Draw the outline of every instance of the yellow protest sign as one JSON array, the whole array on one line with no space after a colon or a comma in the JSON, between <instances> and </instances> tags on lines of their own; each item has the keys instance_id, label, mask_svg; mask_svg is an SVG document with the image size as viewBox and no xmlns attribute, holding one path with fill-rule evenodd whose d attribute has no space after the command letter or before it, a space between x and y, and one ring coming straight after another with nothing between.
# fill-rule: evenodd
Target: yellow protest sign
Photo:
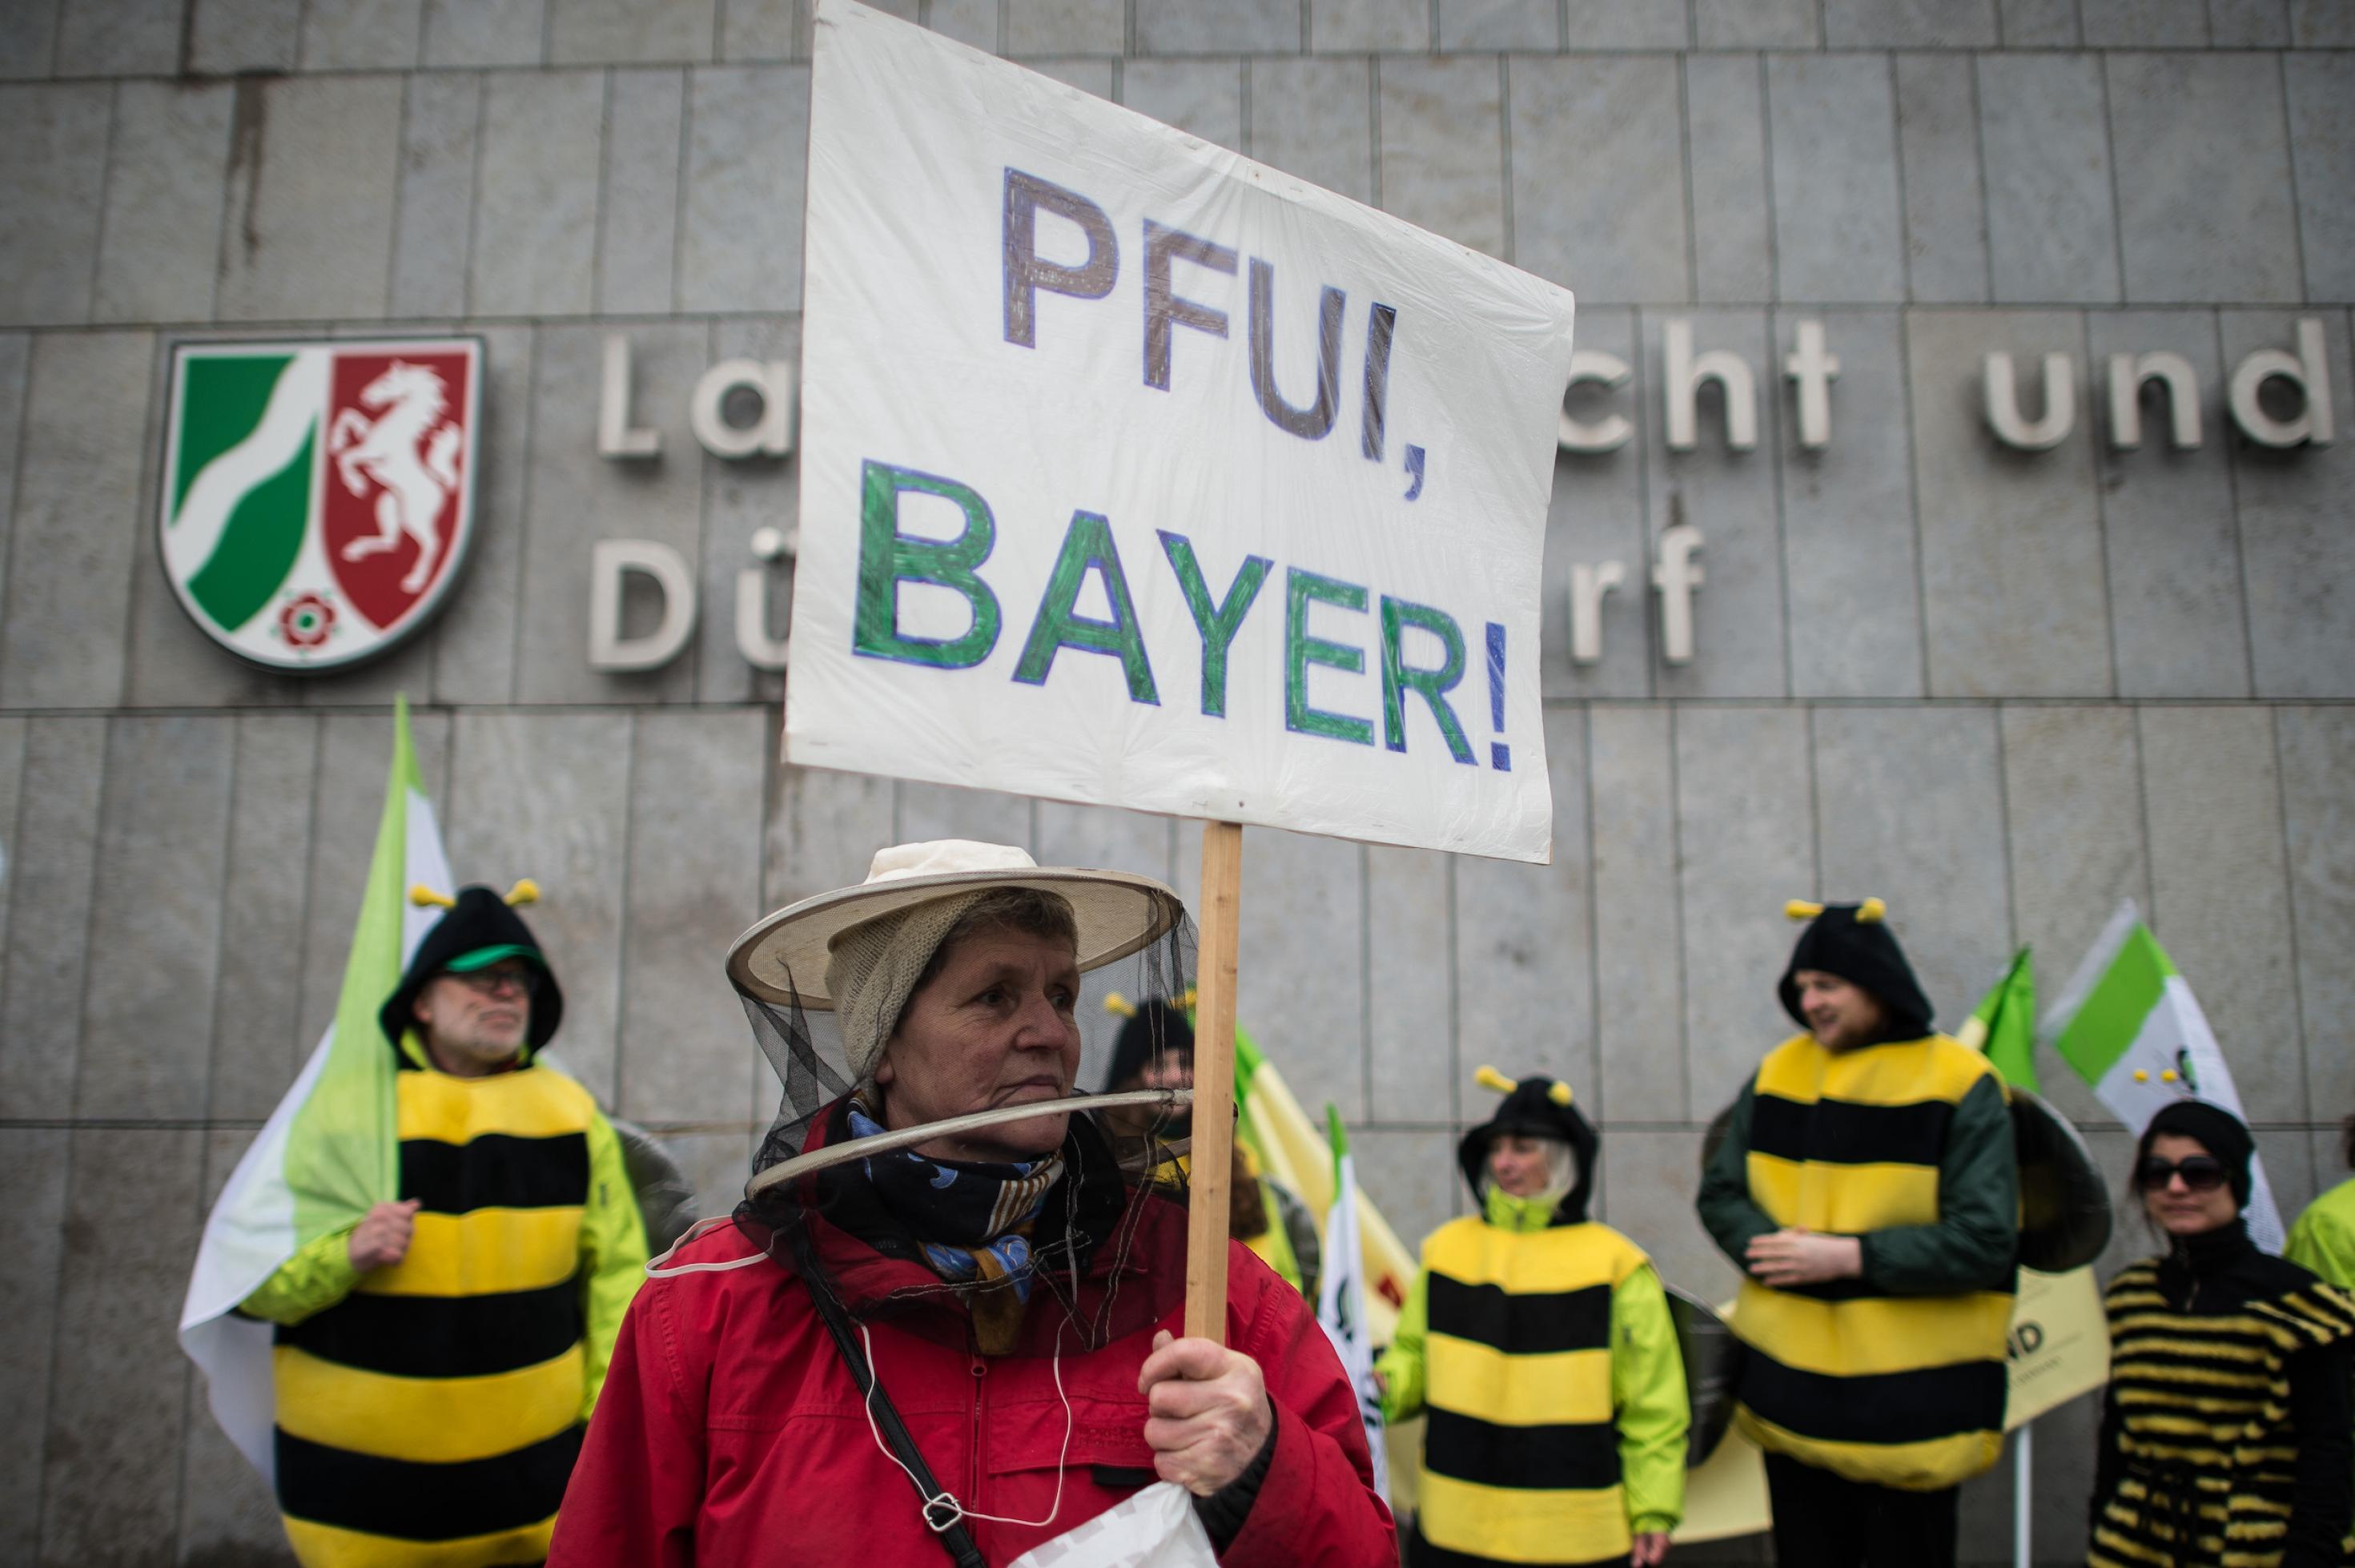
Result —
<instances>
[{"instance_id":1,"label":"yellow protest sign","mask_svg":"<svg viewBox=\"0 0 2355 1568\"><path fill-rule=\"evenodd\" d=\"M2055 1275L2021 1268L2008 1349L2009 1388L2005 1426L2011 1431L2080 1394L2102 1386L2108 1379L2109 1343L2100 1289L2090 1266Z\"/></svg>"}]
</instances>

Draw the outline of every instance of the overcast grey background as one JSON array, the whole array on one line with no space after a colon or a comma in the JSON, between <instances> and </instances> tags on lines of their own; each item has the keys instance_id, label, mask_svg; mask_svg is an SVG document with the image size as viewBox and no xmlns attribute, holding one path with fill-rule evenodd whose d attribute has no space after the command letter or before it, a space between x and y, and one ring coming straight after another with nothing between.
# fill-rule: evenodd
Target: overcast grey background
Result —
<instances>
[{"instance_id":1,"label":"overcast grey background","mask_svg":"<svg viewBox=\"0 0 2355 1568\"><path fill-rule=\"evenodd\" d=\"M1582 341L1636 364L1628 447L1558 467L1545 583L1554 865L1515 866L1250 832L1241 1016L1308 1103L1343 1108L1371 1189L1409 1242L1461 1205L1451 1143L1485 1109L1475 1065L1564 1073L1606 1131L1601 1210L1686 1287L1721 1296L1733 1279L1689 1214L1700 1128L1775 1038L1785 898L1884 896L1948 1028L2030 942L2050 996L2121 896L2139 900L2211 1011L2286 1205L2339 1179L2331 1125L2355 1104L2355 442L2278 453L2227 432L2222 379L2244 354L2323 323L2340 432L2354 424L2355 5L2301 0L922 0L919 19L1572 285ZM328 1019L385 770L390 696L402 689L462 877L531 877L570 1003L561 1051L610 1106L667 1130L721 1207L771 1101L718 960L761 911L858 877L880 843L956 833L1196 881L1197 831L1165 821L778 766L776 681L735 655L728 609L753 528L793 519L794 467L706 459L686 430L686 389L719 357L796 353L807 27L795 0L5 0L0 14L0 1562L265 1562L279 1548L267 1496L215 1430L172 1331L205 1207ZM428 635L365 670L303 682L250 672L197 634L162 581L151 533L167 350L187 338L462 328L490 345L479 536L465 581ZM607 677L584 661L589 546L614 536L662 539L698 564L706 610L695 646L664 672ZM1652 539L1679 519L1705 534L1694 663L1658 664L1645 593L1612 596L1599 666L1571 666L1562 597L1571 562L1622 559L1639 585ZM1748 359L1762 389L1759 448L1732 454L1710 400L1696 453L1665 451L1658 346L1668 319ZM2203 449L2108 451L2093 363L2166 347L2202 376ZM1980 355L2077 357L2077 432L2043 455L1998 449L1977 418ZM2092 1402L2039 1428L2039 1558L2081 1562ZM602 339L628 332L660 463L620 466L593 448ZM1828 451L1801 453L1779 360L1812 317L1842 363ZM2009 1464L1968 1494L1966 1556L2009 1560ZM2115 1176L2126 1140L2062 1083Z\"/></svg>"}]
</instances>

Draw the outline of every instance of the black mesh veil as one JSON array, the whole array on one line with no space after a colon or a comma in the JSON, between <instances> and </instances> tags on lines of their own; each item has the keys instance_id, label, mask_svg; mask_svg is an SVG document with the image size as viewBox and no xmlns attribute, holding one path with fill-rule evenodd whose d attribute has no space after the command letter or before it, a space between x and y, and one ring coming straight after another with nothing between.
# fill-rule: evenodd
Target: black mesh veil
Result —
<instances>
[{"instance_id":1,"label":"black mesh veil","mask_svg":"<svg viewBox=\"0 0 2355 1568\"><path fill-rule=\"evenodd\" d=\"M964 1346L979 1294L1021 1288L1027 1295L1015 1355L1092 1350L1156 1322L1178 1307L1184 1296L1185 1161L1191 1114L1183 1101L1070 1113L1060 1151L1064 1166L1031 1230L1028 1264L1014 1275L996 1281L943 1280L925 1264L922 1241L879 1199L873 1179L874 1160L856 1159L762 1183L762 1174L808 1151L847 1140L847 1101L855 1088L836 1014L753 996L739 986L751 1032L782 1083L777 1113L753 1159L748 1195L734 1212L738 1228L780 1266L831 1298L856 1322L883 1320L948 1343ZM1169 933L1088 976L1092 995L1104 979L1132 996L1177 996L1192 974L1193 931L1181 913Z\"/></svg>"}]
</instances>

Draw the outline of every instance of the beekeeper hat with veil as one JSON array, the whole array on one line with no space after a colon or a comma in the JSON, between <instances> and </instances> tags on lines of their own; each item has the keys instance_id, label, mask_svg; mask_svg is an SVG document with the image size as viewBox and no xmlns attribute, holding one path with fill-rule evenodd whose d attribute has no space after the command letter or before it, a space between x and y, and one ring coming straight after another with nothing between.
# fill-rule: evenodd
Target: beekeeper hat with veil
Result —
<instances>
[{"instance_id":1,"label":"beekeeper hat with veil","mask_svg":"<svg viewBox=\"0 0 2355 1568\"><path fill-rule=\"evenodd\" d=\"M761 1047L783 1083L779 1111L759 1150L735 1222L772 1260L806 1281L824 1309L863 1324L889 1317L898 1327L962 1346L970 1331L987 1354L1048 1354L1096 1348L1163 1317L1184 1298L1183 1223L1149 1222L1152 1204L1183 1203L1182 1189L1145 1175L1167 1168L1188 1129L1184 1091L960 1106L961 1114L911 1127L886 1106L910 1082L881 1071L910 1002L964 941L1008 931L1070 944L1082 973L1119 965L1114 983L1150 995L1174 990L1190 965L1191 929L1177 894L1147 876L1038 865L1022 848L947 839L879 850L864 882L803 900L762 920L734 944L726 965ZM943 1157L997 1117L1039 1121L1062 1117L1061 1141L1033 1134L1037 1158L974 1161ZM1108 1099L1127 1112L1116 1128L1100 1118Z\"/></svg>"}]
</instances>

